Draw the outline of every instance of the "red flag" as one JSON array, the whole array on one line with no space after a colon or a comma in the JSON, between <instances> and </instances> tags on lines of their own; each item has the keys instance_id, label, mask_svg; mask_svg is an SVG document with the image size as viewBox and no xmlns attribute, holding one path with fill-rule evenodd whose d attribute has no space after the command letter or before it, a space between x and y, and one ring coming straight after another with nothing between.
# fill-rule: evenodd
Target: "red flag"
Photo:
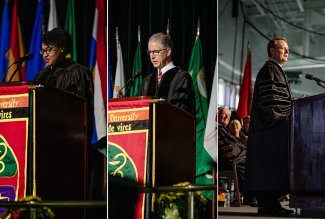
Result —
<instances>
[{"instance_id":1,"label":"red flag","mask_svg":"<svg viewBox=\"0 0 325 219\"><path fill-rule=\"evenodd\" d=\"M243 119L243 118L251 113L252 97L252 79L251 60L251 52L249 48L248 50L247 58L246 62L243 79L241 87L239 101L237 109L237 116Z\"/></svg>"},{"instance_id":2,"label":"red flag","mask_svg":"<svg viewBox=\"0 0 325 219\"><path fill-rule=\"evenodd\" d=\"M24 52L24 47L22 38L22 34L21 30L20 23L17 11L17 3L18 2L14 1L12 16L11 37L10 41L9 60L9 65L10 65L16 60L20 57L24 56L25 50ZM20 72L17 72L12 80L13 81L25 80L26 69L25 65L27 64L24 62L21 67ZM13 73L15 69L15 67L13 67L8 70L7 78L10 78Z\"/></svg>"}]
</instances>

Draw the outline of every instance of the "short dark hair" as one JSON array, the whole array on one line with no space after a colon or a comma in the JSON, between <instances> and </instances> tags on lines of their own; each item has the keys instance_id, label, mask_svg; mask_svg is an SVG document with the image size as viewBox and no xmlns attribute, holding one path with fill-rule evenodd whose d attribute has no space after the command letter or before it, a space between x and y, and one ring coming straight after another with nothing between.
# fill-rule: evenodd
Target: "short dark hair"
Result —
<instances>
[{"instance_id":1,"label":"short dark hair","mask_svg":"<svg viewBox=\"0 0 325 219\"><path fill-rule=\"evenodd\" d=\"M56 47L63 48L64 52L64 54L68 54L70 52L72 43L72 39L70 34L64 29L59 27L57 27L43 34L42 41L44 44L49 45L55 45Z\"/></svg>"},{"instance_id":2,"label":"short dark hair","mask_svg":"<svg viewBox=\"0 0 325 219\"><path fill-rule=\"evenodd\" d=\"M270 50L271 48L275 48L278 43L278 41L282 40L286 42L288 41L284 38L272 38L274 39L270 40L267 46L267 49L268 57L271 57L272 56Z\"/></svg>"},{"instance_id":3,"label":"short dark hair","mask_svg":"<svg viewBox=\"0 0 325 219\"><path fill-rule=\"evenodd\" d=\"M173 43L170 35L166 34L160 32L160 33L153 34L149 39L149 43L151 41L156 41L160 42L163 46L165 48L169 48L167 49L173 50Z\"/></svg>"}]
</instances>

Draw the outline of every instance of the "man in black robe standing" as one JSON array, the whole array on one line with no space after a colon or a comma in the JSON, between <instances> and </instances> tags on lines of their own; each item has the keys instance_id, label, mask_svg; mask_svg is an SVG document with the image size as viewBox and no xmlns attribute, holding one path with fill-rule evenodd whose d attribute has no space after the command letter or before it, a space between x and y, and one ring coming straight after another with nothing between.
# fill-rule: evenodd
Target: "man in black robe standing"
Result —
<instances>
[{"instance_id":1,"label":"man in black robe standing","mask_svg":"<svg viewBox=\"0 0 325 219\"><path fill-rule=\"evenodd\" d=\"M251 117L249 130L247 150L246 169L245 186L247 194L256 195L258 203L258 215L281 216L291 215L294 211L283 208L277 198L289 193L289 168L288 164L289 148L289 119L291 112L291 93L287 79L281 65L287 61L289 52L288 44L284 38L277 38L270 41L267 46L267 50L269 59L260 70L257 76L254 89Z\"/></svg>"},{"instance_id":2,"label":"man in black robe standing","mask_svg":"<svg viewBox=\"0 0 325 219\"><path fill-rule=\"evenodd\" d=\"M174 105L194 115L195 115L195 93L191 76L190 74L178 67L173 64L172 59L173 44L170 36L166 34L162 33L156 33L151 36L148 43L148 48L147 53L150 57L151 62L157 70L157 72L151 74L144 78L143 82L140 87L137 94L139 96L154 96L158 98L162 98Z\"/></svg>"}]
</instances>

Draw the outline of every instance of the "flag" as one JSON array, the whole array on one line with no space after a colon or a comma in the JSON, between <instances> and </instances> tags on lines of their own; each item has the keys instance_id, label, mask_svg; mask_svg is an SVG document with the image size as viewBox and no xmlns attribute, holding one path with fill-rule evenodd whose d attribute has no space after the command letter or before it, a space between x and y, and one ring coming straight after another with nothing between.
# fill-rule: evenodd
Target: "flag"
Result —
<instances>
[{"instance_id":1,"label":"flag","mask_svg":"<svg viewBox=\"0 0 325 219\"><path fill-rule=\"evenodd\" d=\"M59 26L58 23L56 7L55 0L50 0L49 18L48 21L48 28L47 30L49 31L53 29L54 28Z\"/></svg>"},{"instance_id":2,"label":"flag","mask_svg":"<svg viewBox=\"0 0 325 219\"><path fill-rule=\"evenodd\" d=\"M106 90L107 86L107 62L106 49L107 49L105 29L106 29L106 10L104 5L104 1L100 0L96 0L96 4L92 36L90 59L90 68L93 72L94 88L94 119L95 121L94 132L92 140L92 144L96 144L98 141L107 136L106 110L107 108L106 102L107 94ZM98 148L102 153L106 154L106 147L104 148Z\"/></svg>"},{"instance_id":3,"label":"flag","mask_svg":"<svg viewBox=\"0 0 325 219\"><path fill-rule=\"evenodd\" d=\"M252 79L251 60L251 52L249 48L248 47L248 52L246 62L243 79L240 91L239 104L238 102L237 112L237 116L243 119L245 116L250 115L251 111L252 101Z\"/></svg>"},{"instance_id":4,"label":"flag","mask_svg":"<svg viewBox=\"0 0 325 219\"><path fill-rule=\"evenodd\" d=\"M32 36L30 44L29 51L30 52L34 54L34 57L27 63L26 78L27 81L32 81L36 75L45 65L45 63L42 56L40 55L39 51L41 50L42 44L42 35L43 31L42 26L42 22L44 6L44 1L40 0L37 8L35 20L33 30Z\"/></svg>"},{"instance_id":5,"label":"flag","mask_svg":"<svg viewBox=\"0 0 325 219\"><path fill-rule=\"evenodd\" d=\"M8 66L8 62L7 53L9 49L10 45L10 28L9 9L9 4L8 0L6 0L3 9L1 22L0 49L0 74L1 78L0 80L3 81L3 78L7 71Z\"/></svg>"},{"instance_id":6,"label":"flag","mask_svg":"<svg viewBox=\"0 0 325 219\"><path fill-rule=\"evenodd\" d=\"M218 94L218 80L217 73L218 59L217 57L215 68L213 80L212 88L209 105L207 120L204 138L204 145L205 149L209 154L214 161L217 162L218 149L217 146L218 139L217 132L217 123L216 119L218 108L217 98Z\"/></svg>"},{"instance_id":7,"label":"flag","mask_svg":"<svg viewBox=\"0 0 325 219\"><path fill-rule=\"evenodd\" d=\"M71 54L68 54L68 57L72 57L73 60L77 61L77 50L76 31L75 19L74 6L74 0L69 0L68 3L66 15L65 28L71 35L72 39L72 49ZM102 31L104 31L103 29Z\"/></svg>"},{"instance_id":8,"label":"flag","mask_svg":"<svg viewBox=\"0 0 325 219\"><path fill-rule=\"evenodd\" d=\"M211 184L212 180L211 178L206 177L206 175L212 168L212 163L211 158L207 152L204 147L204 135L206 124L206 118L208 109L207 100L206 88L205 81L205 76L203 64L202 49L201 42L199 36L198 36L193 47L190 62L189 68L188 72L191 74L193 82L195 92L196 104L196 182L200 184ZM211 198L211 192L203 192L207 197Z\"/></svg>"},{"instance_id":9,"label":"flag","mask_svg":"<svg viewBox=\"0 0 325 219\"><path fill-rule=\"evenodd\" d=\"M25 51L23 41L22 33L20 23L20 21L17 10L17 0L15 0L13 4L12 21L11 29L10 48L8 57L9 61L9 66L21 57L25 55ZM20 68L19 72L15 73L11 81L27 80L26 79L26 62L23 62L21 67ZM7 79L11 78L15 70L15 68L10 68L8 71L7 75ZM16 68L18 67L17 65Z\"/></svg>"},{"instance_id":10,"label":"flag","mask_svg":"<svg viewBox=\"0 0 325 219\"><path fill-rule=\"evenodd\" d=\"M124 97L124 91L122 90L121 92L121 88L123 88L125 84L124 73L123 60L121 46L121 45L118 39L117 42L117 65L116 70L114 87L113 94L113 98L119 97L120 95L119 96L120 92Z\"/></svg>"},{"instance_id":11,"label":"flag","mask_svg":"<svg viewBox=\"0 0 325 219\"><path fill-rule=\"evenodd\" d=\"M141 43L139 39L138 44L136 49L135 56L133 65L133 69L132 71L133 75L137 72L142 70L141 55ZM139 76L141 77L136 78L134 81L130 90L130 96L136 96L139 88L142 83L142 75Z\"/></svg>"}]
</instances>

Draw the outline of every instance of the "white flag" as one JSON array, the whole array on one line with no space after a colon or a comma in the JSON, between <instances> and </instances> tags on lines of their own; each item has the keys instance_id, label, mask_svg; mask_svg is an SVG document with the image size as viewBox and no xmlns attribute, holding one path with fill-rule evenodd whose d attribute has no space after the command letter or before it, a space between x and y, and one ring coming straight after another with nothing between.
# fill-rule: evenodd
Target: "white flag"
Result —
<instances>
[{"instance_id":1,"label":"white flag","mask_svg":"<svg viewBox=\"0 0 325 219\"><path fill-rule=\"evenodd\" d=\"M206 150L215 162L217 162L218 148L217 149L218 137L217 124L216 120L218 104L217 98L218 84L218 76L217 72L218 66L218 56L216 62L216 63L213 80L212 88L209 106L207 119L205 131L204 142L204 146Z\"/></svg>"},{"instance_id":2,"label":"white flag","mask_svg":"<svg viewBox=\"0 0 325 219\"><path fill-rule=\"evenodd\" d=\"M58 27L58 23L56 7L55 0L50 0L50 9L49 14L48 27L48 31L52 30L53 28Z\"/></svg>"},{"instance_id":3,"label":"white flag","mask_svg":"<svg viewBox=\"0 0 325 219\"><path fill-rule=\"evenodd\" d=\"M125 83L124 73L123 60L121 46L119 41L117 41L117 65L116 70L114 87L113 92L113 98L115 98L124 96L124 90L120 91L123 87Z\"/></svg>"}]
</instances>

